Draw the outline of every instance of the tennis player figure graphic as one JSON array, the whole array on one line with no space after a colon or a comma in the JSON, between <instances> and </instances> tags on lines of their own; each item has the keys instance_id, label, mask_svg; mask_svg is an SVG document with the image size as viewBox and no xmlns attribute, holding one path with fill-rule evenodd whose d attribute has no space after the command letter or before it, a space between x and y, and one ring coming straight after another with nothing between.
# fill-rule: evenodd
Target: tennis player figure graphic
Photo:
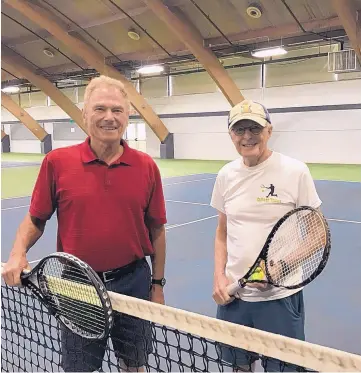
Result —
<instances>
[{"instance_id":1,"label":"tennis player figure graphic","mask_svg":"<svg viewBox=\"0 0 361 373\"><path fill-rule=\"evenodd\" d=\"M275 186L272 184L271 183L269 187L266 187L266 189L270 189L270 191L266 198L270 197L271 196L277 197L277 194L274 194Z\"/></svg>"},{"instance_id":2,"label":"tennis player figure graphic","mask_svg":"<svg viewBox=\"0 0 361 373\"><path fill-rule=\"evenodd\" d=\"M262 190L263 193L265 189L270 189L270 191L266 198L269 198L270 196L275 197L279 196L276 194L274 194L275 188L276 187L272 184L271 183L269 187L267 187L262 184L261 186Z\"/></svg>"}]
</instances>

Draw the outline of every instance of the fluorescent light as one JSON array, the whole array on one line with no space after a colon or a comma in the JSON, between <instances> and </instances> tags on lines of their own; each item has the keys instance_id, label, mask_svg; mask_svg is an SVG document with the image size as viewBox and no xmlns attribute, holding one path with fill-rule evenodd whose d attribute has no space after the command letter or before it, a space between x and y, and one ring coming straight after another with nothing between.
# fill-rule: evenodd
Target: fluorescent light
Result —
<instances>
[{"instance_id":1,"label":"fluorescent light","mask_svg":"<svg viewBox=\"0 0 361 373\"><path fill-rule=\"evenodd\" d=\"M148 65L150 66L145 66L138 69L137 72L141 74L149 74L162 72L164 69L164 67L159 65Z\"/></svg>"},{"instance_id":2,"label":"fluorescent light","mask_svg":"<svg viewBox=\"0 0 361 373\"><path fill-rule=\"evenodd\" d=\"M1 88L2 92L7 93L18 93L20 90L20 88L16 86L7 86L9 87Z\"/></svg>"},{"instance_id":3,"label":"fluorescent light","mask_svg":"<svg viewBox=\"0 0 361 373\"><path fill-rule=\"evenodd\" d=\"M266 49L256 50L252 52L252 56L257 57L269 57L273 56L282 55L286 54L287 52L284 48L280 47L275 47L277 48L272 48Z\"/></svg>"},{"instance_id":4,"label":"fluorescent light","mask_svg":"<svg viewBox=\"0 0 361 373\"><path fill-rule=\"evenodd\" d=\"M169 96L173 96L173 82L172 77L170 74L168 77L168 92Z\"/></svg>"}]
</instances>

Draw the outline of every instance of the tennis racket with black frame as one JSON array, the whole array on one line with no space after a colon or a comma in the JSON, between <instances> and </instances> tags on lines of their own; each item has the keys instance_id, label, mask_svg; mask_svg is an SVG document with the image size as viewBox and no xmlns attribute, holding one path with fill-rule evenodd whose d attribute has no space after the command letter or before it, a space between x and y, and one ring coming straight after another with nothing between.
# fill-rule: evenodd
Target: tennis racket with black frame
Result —
<instances>
[{"instance_id":1,"label":"tennis racket with black frame","mask_svg":"<svg viewBox=\"0 0 361 373\"><path fill-rule=\"evenodd\" d=\"M96 272L87 264L71 254L65 253L55 253L45 257L30 271L23 271L20 277L23 286L30 289L32 292L54 317L58 320L67 328L74 333L86 339L97 340L107 337L113 325L114 316L110 299L106 289Z\"/></svg>"},{"instance_id":2,"label":"tennis racket with black frame","mask_svg":"<svg viewBox=\"0 0 361 373\"><path fill-rule=\"evenodd\" d=\"M289 289L295 289L300 288L308 284L316 278L322 272L325 267L329 257L331 248L331 237L329 228L326 220L322 213L318 210L308 206L302 206L292 210L283 216L275 225L269 234L263 247L257 259L244 276L226 288L230 296L234 295L248 284L256 283L269 284L277 287ZM254 277L257 272L258 276ZM262 276L258 275L262 272Z\"/></svg>"}]
</instances>

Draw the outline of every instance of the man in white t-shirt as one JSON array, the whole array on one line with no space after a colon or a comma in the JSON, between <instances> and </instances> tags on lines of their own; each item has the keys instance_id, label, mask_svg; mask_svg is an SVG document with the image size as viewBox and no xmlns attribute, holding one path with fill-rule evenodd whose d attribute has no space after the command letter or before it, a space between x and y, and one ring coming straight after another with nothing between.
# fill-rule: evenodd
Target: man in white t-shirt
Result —
<instances>
[{"instance_id":1,"label":"man in white t-shirt","mask_svg":"<svg viewBox=\"0 0 361 373\"><path fill-rule=\"evenodd\" d=\"M269 233L277 221L286 213L296 207L306 205L317 208L321 205L315 186L307 165L297 160L268 149L268 141L273 133L269 113L263 105L246 99L232 108L228 120L229 132L233 143L241 157L225 165L218 173L212 196L211 205L218 210L219 215L215 241L214 299L218 305L217 318L297 339L304 340L304 307L302 290L286 290L262 284L252 284L239 291L235 297L230 297L225 287L245 275L258 256ZM250 366L254 367L254 362L259 357L242 350L237 350L236 363L239 368L246 371ZM269 360L267 370L280 370L279 361ZM232 364L236 362L226 348L221 355ZM292 366L287 367L292 370Z\"/></svg>"}]
</instances>

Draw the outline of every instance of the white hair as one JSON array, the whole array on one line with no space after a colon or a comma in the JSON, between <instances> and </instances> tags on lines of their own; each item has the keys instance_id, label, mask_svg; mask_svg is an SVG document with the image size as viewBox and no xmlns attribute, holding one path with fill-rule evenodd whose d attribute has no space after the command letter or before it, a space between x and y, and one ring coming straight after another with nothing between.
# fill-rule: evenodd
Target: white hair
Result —
<instances>
[{"instance_id":1,"label":"white hair","mask_svg":"<svg viewBox=\"0 0 361 373\"><path fill-rule=\"evenodd\" d=\"M85 90L84 99L84 107L86 106L88 101L90 98L92 92L97 88L104 85L108 86L112 86L118 89L121 93L125 99L128 111L130 110L130 101L126 90L124 84L120 81L116 79L114 79L104 75L100 75L99 77L93 78L87 86Z\"/></svg>"}]
</instances>

